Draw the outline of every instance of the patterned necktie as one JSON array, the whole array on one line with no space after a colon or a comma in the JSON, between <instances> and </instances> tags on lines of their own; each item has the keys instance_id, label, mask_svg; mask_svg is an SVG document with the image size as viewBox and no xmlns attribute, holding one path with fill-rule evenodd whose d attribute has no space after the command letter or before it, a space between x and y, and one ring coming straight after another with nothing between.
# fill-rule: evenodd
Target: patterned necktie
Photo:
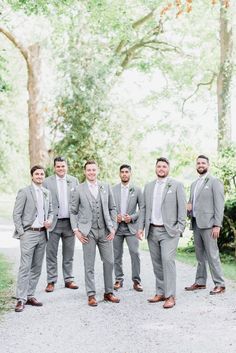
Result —
<instances>
[{"instance_id":1,"label":"patterned necktie","mask_svg":"<svg viewBox=\"0 0 236 353\"><path fill-rule=\"evenodd\" d=\"M64 218L67 216L65 215L66 213L65 207L66 201L65 189L64 184L64 179L59 179L59 189L60 187L59 194L59 200L60 214L60 218Z\"/></svg>"}]
</instances>

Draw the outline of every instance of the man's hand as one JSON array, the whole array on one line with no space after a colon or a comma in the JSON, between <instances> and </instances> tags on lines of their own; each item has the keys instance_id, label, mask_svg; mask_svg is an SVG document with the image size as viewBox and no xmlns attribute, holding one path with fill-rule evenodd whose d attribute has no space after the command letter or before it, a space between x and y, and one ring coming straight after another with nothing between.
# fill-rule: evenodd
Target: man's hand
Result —
<instances>
[{"instance_id":1,"label":"man's hand","mask_svg":"<svg viewBox=\"0 0 236 353\"><path fill-rule=\"evenodd\" d=\"M106 237L107 240L113 240L115 235L115 231L113 228L111 231Z\"/></svg>"},{"instance_id":2,"label":"man's hand","mask_svg":"<svg viewBox=\"0 0 236 353\"><path fill-rule=\"evenodd\" d=\"M124 220L126 224L131 222L132 220L131 216L127 214L124 216Z\"/></svg>"},{"instance_id":3,"label":"man's hand","mask_svg":"<svg viewBox=\"0 0 236 353\"><path fill-rule=\"evenodd\" d=\"M44 220L44 224L43 222L45 228L47 229L51 227L52 222L47 220L45 222Z\"/></svg>"},{"instance_id":4,"label":"man's hand","mask_svg":"<svg viewBox=\"0 0 236 353\"><path fill-rule=\"evenodd\" d=\"M143 230L141 229L139 229L136 234L136 237L140 240L144 239L143 238Z\"/></svg>"},{"instance_id":5,"label":"man's hand","mask_svg":"<svg viewBox=\"0 0 236 353\"><path fill-rule=\"evenodd\" d=\"M214 239L218 239L220 234L220 227L216 226L215 225L212 229L212 234L211 234L213 238Z\"/></svg>"},{"instance_id":6,"label":"man's hand","mask_svg":"<svg viewBox=\"0 0 236 353\"><path fill-rule=\"evenodd\" d=\"M123 215L119 214L117 216L117 223L121 223L122 221L122 216Z\"/></svg>"},{"instance_id":7,"label":"man's hand","mask_svg":"<svg viewBox=\"0 0 236 353\"><path fill-rule=\"evenodd\" d=\"M74 234L79 240L82 244L85 244L89 242L87 241L89 241L87 236L83 235L78 229L76 230L74 230Z\"/></svg>"}]
</instances>

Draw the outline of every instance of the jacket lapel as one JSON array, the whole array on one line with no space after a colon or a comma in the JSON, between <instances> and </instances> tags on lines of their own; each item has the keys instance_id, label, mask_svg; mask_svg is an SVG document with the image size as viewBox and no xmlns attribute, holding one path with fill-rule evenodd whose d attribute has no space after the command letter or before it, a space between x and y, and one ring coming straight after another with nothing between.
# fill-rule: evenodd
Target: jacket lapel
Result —
<instances>
[{"instance_id":1,"label":"jacket lapel","mask_svg":"<svg viewBox=\"0 0 236 353\"><path fill-rule=\"evenodd\" d=\"M33 186L32 184L30 187L30 192L31 192L34 203L35 208L37 209L37 199L34 187Z\"/></svg>"},{"instance_id":2,"label":"jacket lapel","mask_svg":"<svg viewBox=\"0 0 236 353\"><path fill-rule=\"evenodd\" d=\"M88 183L85 181L82 185L86 196L88 201L91 208L92 209L93 209L92 200L92 196L89 190Z\"/></svg>"},{"instance_id":3,"label":"jacket lapel","mask_svg":"<svg viewBox=\"0 0 236 353\"><path fill-rule=\"evenodd\" d=\"M162 196L162 204L165 199L167 193L171 186L171 182L169 178L167 178L164 188Z\"/></svg>"},{"instance_id":4,"label":"jacket lapel","mask_svg":"<svg viewBox=\"0 0 236 353\"><path fill-rule=\"evenodd\" d=\"M154 189L155 188L156 180L155 180L151 183L150 187L149 198L150 199L151 211L152 213L153 203Z\"/></svg>"}]
</instances>

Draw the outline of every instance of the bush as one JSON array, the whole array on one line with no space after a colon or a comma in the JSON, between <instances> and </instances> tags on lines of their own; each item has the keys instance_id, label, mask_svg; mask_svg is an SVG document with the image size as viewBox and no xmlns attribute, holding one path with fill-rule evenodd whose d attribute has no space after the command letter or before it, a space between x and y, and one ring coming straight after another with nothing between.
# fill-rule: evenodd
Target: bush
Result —
<instances>
[{"instance_id":1,"label":"bush","mask_svg":"<svg viewBox=\"0 0 236 353\"><path fill-rule=\"evenodd\" d=\"M218 240L218 244L220 251L233 245L235 240L234 235L234 231L236 228L236 197L235 199L227 200L225 204L225 208L224 215L223 224L221 232L221 234Z\"/></svg>"}]
</instances>

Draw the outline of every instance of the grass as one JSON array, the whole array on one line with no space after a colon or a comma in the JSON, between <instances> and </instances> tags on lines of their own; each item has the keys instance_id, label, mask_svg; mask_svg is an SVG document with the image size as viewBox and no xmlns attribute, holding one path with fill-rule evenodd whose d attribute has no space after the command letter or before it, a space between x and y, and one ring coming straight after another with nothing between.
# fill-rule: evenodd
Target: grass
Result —
<instances>
[{"instance_id":1,"label":"grass","mask_svg":"<svg viewBox=\"0 0 236 353\"><path fill-rule=\"evenodd\" d=\"M196 256L195 258L194 246L190 245L181 246L181 239L180 242L180 246L177 251L177 255L176 257L178 261L191 265L195 266L197 265ZM231 255L225 254L221 254L221 261L224 274L225 278L235 281L236 277L236 259ZM148 245L146 240L143 240L140 244L140 248L143 250L148 250Z\"/></svg>"},{"instance_id":2,"label":"grass","mask_svg":"<svg viewBox=\"0 0 236 353\"><path fill-rule=\"evenodd\" d=\"M10 305L12 300L12 293L13 279L11 273L11 265L1 253L0 255L0 314L10 309Z\"/></svg>"}]
</instances>

